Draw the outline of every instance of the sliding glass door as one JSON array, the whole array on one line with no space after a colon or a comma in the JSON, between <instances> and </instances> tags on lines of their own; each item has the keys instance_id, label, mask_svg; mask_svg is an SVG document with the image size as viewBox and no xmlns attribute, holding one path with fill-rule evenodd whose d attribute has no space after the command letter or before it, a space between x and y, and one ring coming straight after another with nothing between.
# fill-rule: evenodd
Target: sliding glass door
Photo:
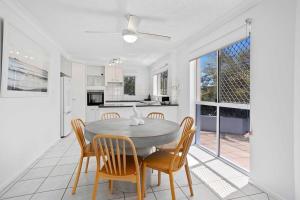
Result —
<instances>
[{"instance_id":1,"label":"sliding glass door","mask_svg":"<svg viewBox=\"0 0 300 200\"><path fill-rule=\"evenodd\" d=\"M196 143L216 155L223 158L228 161L247 171L250 171L249 162L250 154L249 147L250 119L250 37L245 38L245 39L238 41L223 48L202 56L197 59L197 84L199 84L197 97L198 100L196 105L197 133Z\"/></svg>"}]
</instances>

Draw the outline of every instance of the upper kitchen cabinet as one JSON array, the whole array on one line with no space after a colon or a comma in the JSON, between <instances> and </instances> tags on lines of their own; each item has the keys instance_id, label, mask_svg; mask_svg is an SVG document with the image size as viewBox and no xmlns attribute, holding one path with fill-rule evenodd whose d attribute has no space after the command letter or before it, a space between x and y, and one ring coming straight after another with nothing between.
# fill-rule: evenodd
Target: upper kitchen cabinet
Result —
<instances>
[{"instance_id":1,"label":"upper kitchen cabinet","mask_svg":"<svg viewBox=\"0 0 300 200\"><path fill-rule=\"evenodd\" d=\"M105 67L103 66L87 66L87 73L86 71L87 77L87 90L104 90L105 84Z\"/></svg>"},{"instance_id":2,"label":"upper kitchen cabinet","mask_svg":"<svg viewBox=\"0 0 300 200\"><path fill-rule=\"evenodd\" d=\"M123 70L121 66L106 66L105 69L105 80L106 84L109 83L123 83Z\"/></svg>"}]
</instances>

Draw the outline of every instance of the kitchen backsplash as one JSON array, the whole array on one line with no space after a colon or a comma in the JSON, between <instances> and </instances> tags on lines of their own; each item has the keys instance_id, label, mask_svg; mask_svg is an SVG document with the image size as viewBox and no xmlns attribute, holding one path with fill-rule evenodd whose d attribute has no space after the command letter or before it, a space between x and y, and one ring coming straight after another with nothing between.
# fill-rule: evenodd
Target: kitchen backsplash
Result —
<instances>
[{"instance_id":1,"label":"kitchen backsplash","mask_svg":"<svg viewBox=\"0 0 300 200\"><path fill-rule=\"evenodd\" d=\"M124 91L123 84L115 83L109 83L105 88L105 98L106 102L108 100L143 100L147 98L149 94L149 91L147 90L140 90L136 89L135 91L136 95L124 95Z\"/></svg>"}]
</instances>

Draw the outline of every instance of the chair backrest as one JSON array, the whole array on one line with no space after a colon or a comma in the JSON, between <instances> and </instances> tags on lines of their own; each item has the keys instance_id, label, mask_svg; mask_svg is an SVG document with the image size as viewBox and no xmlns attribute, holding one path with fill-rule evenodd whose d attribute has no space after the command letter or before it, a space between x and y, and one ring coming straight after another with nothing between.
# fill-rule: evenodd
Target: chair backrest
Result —
<instances>
[{"instance_id":1,"label":"chair backrest","mask_svg":"<svg viewBox=\"0 0 300 200\"><path fill-rule=\"evenodd\" d=\"M101 116L101 120L105 120L117 118L120 118L120 115L118 113L114 112L106 112L108 113L103 113Z\"/></svg>"},{"instance_id":2,"label":"chair backrest","mask_svg":"<svg viewBox=\"0 0 300 200\"><path fill-rule=\"evenodd\" d=\"M170 163L170 169L176 170L181 168L184 165L187 158L187 153L188 155L189 150L195 134L195 129L191 129L184 133L184 134L177 146L175 151L173 155L174 155Z\"/></svg>"},{"instance_id":3,"label":"chair backrest","mask_svg":"<svg viewBox=\"0 0 300 200\"><path fill-rule=\"evenodd\" d=\"M187 133L191 128L192 130L192 128L194 124L194 119L192 117L188 116L186 117L182 120L182 121L180 125L181 128L182 126L182 132L181 139L184 135L184 133Z\"/></svg>"},{"instance_id":4,"label":"chair backrest","mask_svg":"<svg viewBox=\"0 0 300 200\"><path fill-rule=\"evenodd\" d=\"M126 169L127 165L129 156L132 156L135 164L136 174L140 174L138 160L135 146L131 139L125 136L103 135L96 135L93 140L93 146L95 151L97 162L97 170L99 170L100 164L100 159L102 159L106 173L110 175L117 176L123 176L128 175Z\"/></svg>"},{"instance_id":5,"label":"chair backrest","mask_svg":"<svg viewBox=\"0 0 300 200\"><path fill-rule=\"evenodd\" d=\"M72 127L76 136L78 142L81 148L82 153L83 152L86 146L87 145L84 137L84 133L83 130L85 126L84 122L80 119L74 119L71 121Z\"/></svg>"},{"instance_id":6,"label":"chair backrest","mask_svg":"<svg viewBox=\"0 0 300 200\"><path fill-rule=\"evenodd\" d=\"M152 112L148 114L147 117L147 118L154 119L165 119L164 114L159 112Z\"/></svg>"}]
</instances>

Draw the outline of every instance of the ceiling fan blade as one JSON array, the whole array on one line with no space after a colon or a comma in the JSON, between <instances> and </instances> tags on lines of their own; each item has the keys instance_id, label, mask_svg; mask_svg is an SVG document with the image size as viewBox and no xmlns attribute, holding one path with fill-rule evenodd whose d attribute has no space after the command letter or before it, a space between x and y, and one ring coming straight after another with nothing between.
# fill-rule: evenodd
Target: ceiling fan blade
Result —
<instances>
[{"instance_id":1,"label":"ceiling fan blade","mask_svg":"<svg viewBox=\"0 0 300 200\"><path fill-rule=\"evenodd\" d=\"M122 34L119 32L110 32L96 31L87 30L86 32L85 30L85 33L92 34Z\"/></svg>"},{"instance_id":2,"label":"ceiling fan blade","mask_svg":"<svg viewBox=\"0 0 300 200\"><path fill-rule=\"evenodd\" d=\"M137 31L137 27L138 27L140 21L138 17L133 15L129 15L127 16L128 22L128 24L127 29L131 31L135 32Z\"/></svg>"},{"instance_id":3,"label":"ceiling fan blade","mask_svg":"<svg viewBox=\"0 0 300 200\"><path fill-rule=\"evenodd\" d=\"M171 37L169 36L162 35L149 33L137 32L138 36L145 38L154 39L162 40L166 41L170 41L171 39Z\"/></svg>"}]
</instances>

